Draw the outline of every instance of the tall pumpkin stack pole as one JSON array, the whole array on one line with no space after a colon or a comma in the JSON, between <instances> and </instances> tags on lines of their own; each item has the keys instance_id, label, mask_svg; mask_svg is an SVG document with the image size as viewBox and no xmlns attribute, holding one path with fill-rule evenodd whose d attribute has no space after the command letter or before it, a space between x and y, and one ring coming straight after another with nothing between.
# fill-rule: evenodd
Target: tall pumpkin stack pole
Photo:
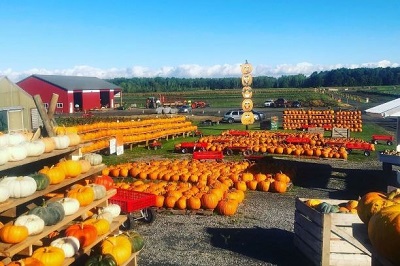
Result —
<instances>
[{"instance_id":1,"label":"tall pumpkin stack pole","mask_svg":"<svg viewBox=\"0 0 400 266\"><path fill-rule=\"evenodd\" d=\"M240 66L241 68L242 76L241 81L242 79L242 87L243 85L242 94L243 98L242 105L242 109L244 112L241 118L241 123L246 126L246 130L248 130L248 125L253 124L254 122L254 115L252 111L253 107L252 94L252 87L251 89L252 81L252 77L251 73L253 69L252 65L247 62L247 59L246 62Z\"/></svg>"}]
</instances>

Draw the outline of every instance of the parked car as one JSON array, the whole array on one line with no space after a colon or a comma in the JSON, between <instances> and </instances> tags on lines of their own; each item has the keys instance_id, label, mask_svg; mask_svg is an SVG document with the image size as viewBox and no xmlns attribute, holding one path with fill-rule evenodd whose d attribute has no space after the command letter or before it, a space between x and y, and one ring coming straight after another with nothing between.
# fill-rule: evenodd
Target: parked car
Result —
<instances>
[{"instance_id":1,"label":"parked car","mask_svg":"<svg viewBox=\"0 0 400 266\"><path fill-rule=\"evenodd\" d=\"M230 110L225 113L223 118L222 118L221 122L226 123L242 122L241 121L241 116L243 115L244 111L242 110ZM253 112L255 121L261 121L265 119L265 113L253 110L251 111Z\"/></svg>"},{"instance_id":2,"label":"parked car","mask_svg":"<svg viewBox=\"0 0 400 266\"><path fill-rule=\"evenodd\" d=\"M180 106L178 109L178 113L187 113L191 112L191 107L186 105L182 105L184 106Z\"/></svg>"},{"instance_id":3,"label":"parked car","mask_svg":"<svg viewBox=\"0 0 400 266\"><path fill-rule=\"evenodd\" d=\"M301 103L298 101L293 101L291 105L291 107L296 108L300 108L301 107Z\"/></svg>"},{"instance_id":4,"label":"parked car","mask_svg":"<svg viewBox=\"0 0 400 266\"><path fill-rule=\"evenodd\" d=\"M275 104L273 99L267 99L264 103L264 107L274 107Z\"/></svg>"},{"instance_id":5,"label":"parked car","mask_svg":"<svg viewBox=\"0 0 400 266\"><path fill-rule=\"evenodd\" d=\"M279 98L274 102L274 106L277 107L287 107L288 102L287 101L287 100L283 98Z\"/></svg>"}]
</instances>

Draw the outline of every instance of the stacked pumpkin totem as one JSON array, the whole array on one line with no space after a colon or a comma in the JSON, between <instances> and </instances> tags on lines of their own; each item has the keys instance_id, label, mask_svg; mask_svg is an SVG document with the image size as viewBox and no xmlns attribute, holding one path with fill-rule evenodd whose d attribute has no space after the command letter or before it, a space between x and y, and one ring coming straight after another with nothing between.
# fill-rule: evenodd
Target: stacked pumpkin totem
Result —
<instances>
[{"instance_id":1,"label":"stacked pumpkin totem","mask_svg":"<svg viewBox=\"0 0 400 266\"><path fill-rule=\"evenodd\" d=\"M388 193L376 192L370 192L364 195L359 201L357 209L360 218L368 227L368 235L374 249L378 255L390 261L394 265L400 265L400 189L396 189Z\"/></svg>"}]
</instances>

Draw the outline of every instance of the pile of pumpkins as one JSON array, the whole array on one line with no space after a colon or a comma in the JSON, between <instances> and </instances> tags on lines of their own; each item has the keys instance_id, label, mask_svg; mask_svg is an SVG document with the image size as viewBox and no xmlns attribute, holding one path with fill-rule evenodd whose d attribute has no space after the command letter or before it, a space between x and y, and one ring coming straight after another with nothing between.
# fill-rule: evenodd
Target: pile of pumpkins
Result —
<instances>
[{"instance_id":1,"label":"pile of pumpkins","mask_svg":"<svg viewBox=\"0 0 400 266\"><path fill-rule=\"evenodd\" d=\"M357 214L358 200L349 200L342 203L337 204L333 204L329 202L318 199L306 199L304 203L308 206L315 209L316 210L321 213L327 214L330 213L342 213Z\"/></svg>"},{"instance_id":2,"label":"pile of pumpkins","mask_svg":"<svg viewBox=\"0 0 400 266\"><path fill-rule=\"evenodd\" d=\"M114 177L119 177L119 182L116 182L116 187L123 189L128 189L140 192L151 193L156 195L156 207L163 208L185 210L214 209L222 215L234 215L239 205L243 200L245 195L244 192L248 190L255 190L282 193L286 192L291 183L291 177L281 172L273 173L252 172L250 163L246 161L233 161L227 162L207 161L189 160L183 159L171 160L165 159L163 160L153 160L149 162L131 162L113 166L109 166L103 169L102 174ZM134 178L128 182L125 177ZM230 208L225 208L227 204Z\"/></svg>"},{"instance_id":3,"label":"pile of pumpkins","mask_svg":"<svg viewBox=\"0 0 400 266\"><path fill-rule=\"evenodd\" d=\"M358 215L363 222L368 228L368 236L374 249L378 255L390 261L394 265L400 265L400 189L395 189L387 193L373 191L365 194L359 199L358 208Z\"/></svg>"},{"instance_id":4,"label":"pile of pumpkins","mask_svg":"<svg viewBox=\"0 0 400 266\"><path fill-rule=\"evenodd\" d=\"M59 184L66 179L70 178L74 178L89 171L94 165L101 164L99 157L102 159L101 155L93 154L86 154L81 160L63 159L51 167L45 166L36 173L25 176L7 176L0 179L0 203L6 201L10 198L14 199L27 197L34 194L36 191L40 191L45 189L51 185Z\"/></svg>"},{"instance_id":5,"label":"pile of pumpkins","mask_svg":"<svg viewBox=\"0 0 400 266\"><path fill-rule=\"evenodd\" d=\"M48 137L40 138L40 135L35 134L31 132L22 132L16 133L0 134L0 165L4 165L8 162L12 162L21 161L28 157L34 157L39 156L45 153L49 153L55 150L60 150L65 149L69 147L75 146L80 144L80 138L78 134L74 133L69 134L65 135L59 135L52 137Z\"/></svg>"},{"instance_id":6,"label":"pile of pumpkins","mask_svg":"<svg viewBox=\"0 0 400 266\"><path fill-rule=\"evenodd\" d=\"M106 196L107 191L113 188L113 181L110 177L98 176L93 179L93 183L87 184L74 184L67 190L66 197L58 199L54 199L43 203L43 205L34 207L25 214L18 216L15 221L5 224L0 224L0 240L5 243L12 244L16 244L22 242L30 236L37 235L48 229L44 226L53 226L60 222L67 216L76 214L79 211L80 207L87 206L95 200L100 199ZM113 219L119 216L122 208L116 204L108 204L110 205L98 209L97 214L91 213L88 219L66 226L65 236L55 238L56 234L49 246L44 246L39 248L34 251L31 257L23 260L37 260L42 263L36 265L63 265L65 258L70 258L77 254L80 248L85 248L93 244L99 237L109 233ZM120 235L111 236L104 239L101 243L101 253L104 255L108 254L115 261L116 265L120 265L127 261L133 252L139 251L143 246L143 240L140 235L130 232L126 232ZM8 265L19 265L14 263L22 263L20 262L12 262Z\"/></svg>"}]
</instances>

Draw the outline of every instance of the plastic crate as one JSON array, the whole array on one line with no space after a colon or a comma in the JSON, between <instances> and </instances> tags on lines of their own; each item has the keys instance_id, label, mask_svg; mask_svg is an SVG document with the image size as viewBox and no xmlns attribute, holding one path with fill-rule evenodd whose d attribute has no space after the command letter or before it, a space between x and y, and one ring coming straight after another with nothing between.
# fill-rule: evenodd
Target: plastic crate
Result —
<instances>
[{"instance_id":1,"label":"plastic crate","mask_svg":"<svg viewBox=\"0 0 400 266\"><path fill-rule=\"evenodd\" d=\"M155 206L156 202L156 195L149 193L140 192L124 189L119 189L118 187L116 195L115 195L109 199L110 204L111 203L120 205L122 211L127 213L131 212L136 211L150 207Z\"/></svg>"}]
</instances>

